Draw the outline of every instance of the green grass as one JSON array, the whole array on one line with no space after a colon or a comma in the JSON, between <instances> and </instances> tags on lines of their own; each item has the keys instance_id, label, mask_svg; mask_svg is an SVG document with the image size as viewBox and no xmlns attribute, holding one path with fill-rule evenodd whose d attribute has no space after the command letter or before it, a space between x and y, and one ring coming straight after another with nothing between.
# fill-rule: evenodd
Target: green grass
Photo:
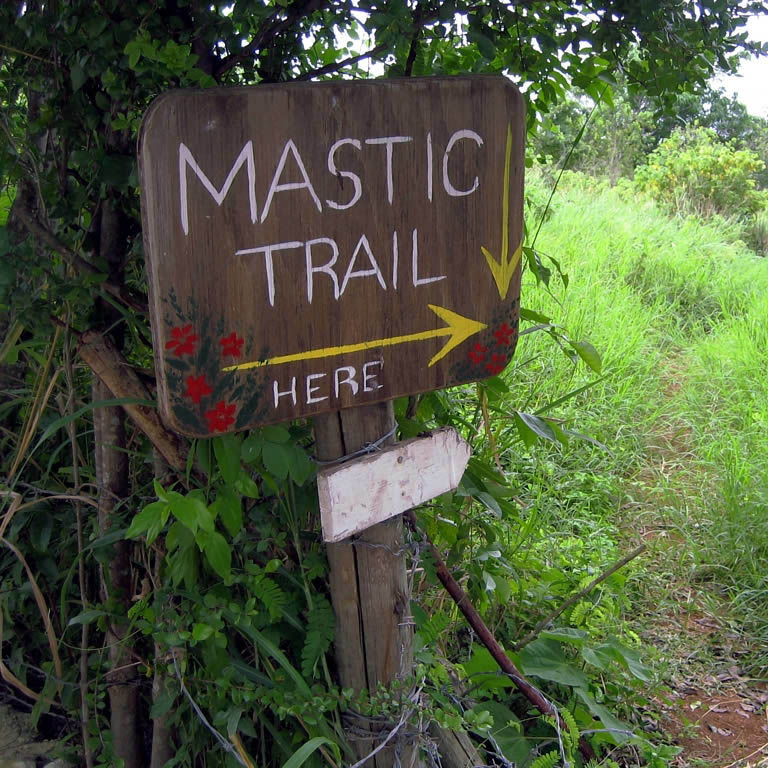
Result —
<instances>
[{"instance_id":1,"label":"green grass","mask_svg":"<svg viewBox=\"0 0 768 768\"><path fill-rule=\"evenodd\" d=\"M662 579L690 580L709 572L708 594L724 603L751 642L754 669L768 667L768 530L768 259L759 258L738 239L738 227L726 221L674 220L658 212L654 206L575 175L566 176L535 247L559 260L571 279L567 291L555 290L556 300L537 288L530 276L523 288L523 305L546 312L564 326L572 339L588 338L603 355L606 380L553 413L569 419L569 426L593 436L611 448L611 455L581 442L555 452L551 463L540 450L527 479L532 496L553 495L548 509L559 509L569 533L578 528L573 521L582 519L582 530L602 529L617 540L651 528L673 532L675 565ZM531 411L590 379L585 371L554 355L545 334L523 336L509 381ZM635 570L634 582L639 594L654 577L654 562ZM527 181L536 201L546 198L536 177ZM520 451L509 443L509 453Z\"/></svg>"}]
</instances>

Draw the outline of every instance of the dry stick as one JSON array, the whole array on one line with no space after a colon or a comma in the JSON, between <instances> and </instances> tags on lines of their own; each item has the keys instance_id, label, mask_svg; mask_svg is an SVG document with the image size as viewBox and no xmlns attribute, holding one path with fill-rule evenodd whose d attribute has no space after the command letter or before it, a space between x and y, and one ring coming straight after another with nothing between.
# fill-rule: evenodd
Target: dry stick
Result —
<instances>
[{"instance_id":1,"label":"dry stick","mask_svg":"<svg viewBox=\"0 0 768 768\"><path fill-rule=\"evenodd\" d=\"M474 631L506 675L510 678L525 697L544 714L552 716L557 722L562 731L568 730L557 709L540 691L525 679L490 631L464 591L448 570L437 549L426 533L421 531L430 548L435 564L437 576L467 620ZM591 747L584 739L579 739L579 750L586 761L595 757ZM417 530L417 522L413 510L408 510L405 515L413 529Z\"/></svg>"},{"instance_id":2,"label":"dry stick","mask_svg":"<svg viewBox=\"0 0 768 768\"><path fill-rule=\"evenodd\" d=\"M104 335L95 331L87 331L80 336L79 354L105 386L116 398L133 397L140 399L150 399L149 393L130 364ZM143 432L169 465L183 477L186 470L186 450L183 442L177 435L166 428L155 409L138 404L122 405L122 408L142 432Z\"/></svg>"},{"instance_id":3,"label":"dry stick","mask_svg":"<svg viewBox=\"0 0 768 768\"><path fill-rule=\"evenodd\" d=\"M590 592L599 584L644 552L647 548L645 544L642 544L598 576L583 589L567 600L558 608L548 616L537 623L535 627L523 638L512 647L516 652L536 638L542 629Z\"/></svg>"}]
</instances>

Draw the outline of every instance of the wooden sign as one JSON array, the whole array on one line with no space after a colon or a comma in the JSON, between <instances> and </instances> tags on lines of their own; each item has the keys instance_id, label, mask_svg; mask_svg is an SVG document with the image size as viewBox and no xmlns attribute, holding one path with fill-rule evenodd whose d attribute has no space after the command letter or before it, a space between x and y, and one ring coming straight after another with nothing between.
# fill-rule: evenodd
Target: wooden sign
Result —
<instances>
[{"instance_id":1,"label":"wooden sign","mask_svg":"<svg viewBox=\"0 0 768 768\"><path fill-rule=\"evenodd\" d=\"M514 352L518 327L524 155L524 107L517 89L503 77L468 77L286 85L170 92L157 99L144 119L140 142L142 205L159 397L163 415L175 430L193 436L204 436L380 401L500 374Z\"/></svg>"},{"instance_id":2,"label":"wooden sign","mask_svg":"<svg viewBox=\"0 0 768 768\"><path fill-rule=\"evenodd\" d=\"M471 452L469 444L452 428L442 428L425 437L419 437L404 441L379 452L335 467L327 468L318 473L318 489L323 537L326 542L336 542L426 502L457 487L466 468Z\"/></svg>"}]
</instances>

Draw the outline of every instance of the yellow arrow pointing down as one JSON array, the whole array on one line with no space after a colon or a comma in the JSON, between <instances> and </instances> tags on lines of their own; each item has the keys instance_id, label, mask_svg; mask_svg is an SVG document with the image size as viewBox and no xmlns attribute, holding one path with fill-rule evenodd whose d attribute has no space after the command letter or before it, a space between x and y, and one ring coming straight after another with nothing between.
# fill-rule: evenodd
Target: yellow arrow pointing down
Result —
<instances>
[{"instance_id":1,"label":"yellow arrow pointing down","mask_svg":"<svg viewBox=\"0 0 768 768\"><path fill-rule=\"evenodd\" d=\"M270 358L266 360L242 363L225 367L223 371L245 370L253 368L327 357L424 340L446 336L450 337L443 347L430 359L429 368L469 337L487 328L486 324L465 317L445 308L429 304L429 308L448 324L444 327L410 334L332 347L323 348Z\"/></svg>"},{"instance_id":2,"label":"yellow arrow pointing down","mask_svg":"<svg viewBox=\"0 0 768 768\"><path fill-rule=\"evenodd\" d=\"M505 299L513 276L520 260L522 252L522 241L509 259L509 195L512 137L511 123L507 130L503 187L502 218L502 243L499 261L495 260L491 253L482 245L481 249L491 271L501 299Z\"/></svg>"}]
</instances>

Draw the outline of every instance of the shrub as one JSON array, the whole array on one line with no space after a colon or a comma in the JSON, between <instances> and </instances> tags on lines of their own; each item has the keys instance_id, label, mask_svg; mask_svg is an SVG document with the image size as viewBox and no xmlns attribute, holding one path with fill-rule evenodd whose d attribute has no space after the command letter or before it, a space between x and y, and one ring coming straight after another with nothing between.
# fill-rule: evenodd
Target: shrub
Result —
<instances>
[{"instance_id":1,"label":"shrub","mask_svg":"<svg viewBox=\"0 0 768 768\"><path fill-rule=\"evenodd\" d=\"M650 154L647 164L636 170L635 186L652 197L669 212L705 216L716 214L742 216L754 214L766 205L766 193L756 189L755 175L764 169L765 165L758 155L750 150L737 148L733 143L720 141L712 129L697 127L678 131L664 141Z\"/></svg>"},{"instance_id":2,"label":"shrub","mask_svg":"<svg viewBox=\"0 0 768 768\"><path fill-rule=\"evenodd\" d=\"M768 256L768 210L763 210L750 219L746 226L745 237L748 245L758 254L764 256Z\"/></svg>"}]
</instances>

